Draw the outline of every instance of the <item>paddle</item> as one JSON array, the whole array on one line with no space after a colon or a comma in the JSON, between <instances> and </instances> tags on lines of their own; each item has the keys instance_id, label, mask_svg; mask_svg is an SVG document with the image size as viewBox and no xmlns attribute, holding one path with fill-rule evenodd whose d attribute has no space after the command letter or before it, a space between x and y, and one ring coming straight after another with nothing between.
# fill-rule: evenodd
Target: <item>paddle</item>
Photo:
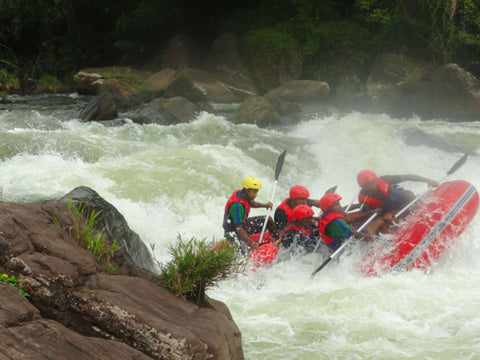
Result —
<instances>
[{"instance_id":1,"label":"paddle","mask_svg":"<svg viewBox=\"0 0 480 360\"><path fill-rule=\"evenodd\" d=\"M321 270L331 261L341 253L345 247L349 242L349 240L351 236L346 239L345 240L343 244L326 260L318 267L312 272L311 277L312 278ZM375 213L356 231L359 232L369 224L377 215L377 213Z\"/></svg>"},{"instance_id":2,"label":"paddle","mask_svg":"<svg viewBox=\"0 0 480 360\"><path fill-rule=\"evenodd\" d=\"M277 160L276 168L275 173L275 180L274 182L272 194L270 202L274 203L273 202L273 200L277 184L278 179L283 165L286 153L285 149L279 156ZM266 228L271 209L269 208L266 215L264 224L263 225L261 233L258 244L259 246L262 245L263 236Z\"/></svg>"},{"instance_id":3,"label":"paddle","mask_svg":"<svg viewBox=\"0 0 480 360\"><path fill-rule=\"evenodd\" d=\"M450 169L446 174L440 181L439 184L444 181L444 179L455 172L466 162L468 155L469 154L464 154ZM435 188L436 187L430 186L425 192L418 196L409 203L402 209L397 213L394 216L394 218L397 218L402 214L415 203Z\"/></svg>"},{"instance_id":4,"label":"paddle","mask_svg":"<svg viewBox=\"0 0 480 360\"><path fill-rule=\"evenodd\" d=\"M334 186L330 188L325 191L324 195L335 192L337 188L337 185Z\"/></svg>"},{"instance_id":5,"label":"paddle","mask_svg":"<svg viewBox=\"0 0 480 360\"><path fill-rule=\"evenodd\" d=\"M351 201L348 205L345 210L345 213L349 213L348 212L350 208L354 202L358 197L360 193L361 189L362 188L360 188L353 199Z\"/></svg>"}]
</instances>

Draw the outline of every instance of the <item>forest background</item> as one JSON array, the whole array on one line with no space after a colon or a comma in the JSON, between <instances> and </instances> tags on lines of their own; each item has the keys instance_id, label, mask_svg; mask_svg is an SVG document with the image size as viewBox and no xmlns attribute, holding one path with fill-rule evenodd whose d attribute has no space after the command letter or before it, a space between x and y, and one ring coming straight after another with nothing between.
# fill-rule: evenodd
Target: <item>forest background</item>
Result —
<instances>
[{"instance_id":1,"label":"forest background","mask_svg":"<svg viewBox=\"0 0 480 360\"><path fill-rule=\"evenodd\" d=\"M480 0L397 0L393 1L371 0L230 0L14 0L0 0L0 90L19 88L26 79L53 84L54 89L70 87L75 72L83 68L118 65L156 72L162 68L162 62L169 39L179 34L189 37L205 52L217 36L227 32L235 34L238 39L260 44L272 58L285 51L301 59L302 73L300 78L327 81L334 90L342 74L353 74L360 78L368 76L370 66L377 55L391 52L411 56L435 65L454 62L478 77L480 73Z\"/></svg>"}]
</instances>

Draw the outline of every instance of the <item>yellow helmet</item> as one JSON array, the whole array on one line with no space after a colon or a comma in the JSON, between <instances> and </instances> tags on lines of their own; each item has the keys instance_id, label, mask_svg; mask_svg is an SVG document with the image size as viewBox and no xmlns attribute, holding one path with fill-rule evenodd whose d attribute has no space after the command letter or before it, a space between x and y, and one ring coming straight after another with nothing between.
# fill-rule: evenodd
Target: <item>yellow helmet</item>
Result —
<instances>
[{"instance_id":1,"label":"yellow helmet","mask_svg":"<svg viewBox=\"0 0 480 360\"><path fill-rule=\"evenodd\" d=\"M262 187L262 185L259 179L258 179L254 177L250 176L245 178L244 178L242 182L242 188L247 189L261 189Z\"/></svg>"}]
</instances>

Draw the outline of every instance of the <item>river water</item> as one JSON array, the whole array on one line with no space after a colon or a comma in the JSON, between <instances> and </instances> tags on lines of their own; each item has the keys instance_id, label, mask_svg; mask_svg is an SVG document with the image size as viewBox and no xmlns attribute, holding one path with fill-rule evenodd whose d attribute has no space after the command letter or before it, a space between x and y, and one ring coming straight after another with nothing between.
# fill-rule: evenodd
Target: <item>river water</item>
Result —
<instances>
[{"instance_id":1,"label":"river water","mask_svg":"<svg viewBox=\"0 0 480 360\"><path fill-rule=\"evenodd\" d=\"M328 116L313 115L294 126L261 129L253 125L234 125L224 117L202 112L192 123L171 126L137 125L128 120L128 113L120 116L126 121L123 126L79 121L78 113L91 99L73 94L51 96L17 97L27 103L0 105L0 180L4 201L27 202L60 197L80 185L89 186L117 208L152 251L159 262L169 261L168 247L178 238L222 239L221 223L226 199L240 185L243 178L250 175L260 178L263 184L257 200L268 202L272 194L277 157L285 149L287 153L274 198L276 206L286 197L291 186L297 184L307 186L313 198L320 198L327 189L335 185L346 205L358 191L355 174L362 168L372 168L378 175L411 173L441 180L466 149L472 152L467 162L447 179L464 179L480 189L480 122L451 123L440 120L422 122L417 118L393 119L385 115L351 113ZM480 217L478 213L468 228L429 271L412 271L373 278L361 276L355 269L358 253L346 254L326 267L311 280L310 273L322 262L318 254L292 258L222 283L207 292L210 296L226 303L242 333L245 359L480 359L480 291ZM404 183L417 194L427 189L423 183ZM253 209L251 215L265 214L265 209Z\"/></svg>"}]
</instances>

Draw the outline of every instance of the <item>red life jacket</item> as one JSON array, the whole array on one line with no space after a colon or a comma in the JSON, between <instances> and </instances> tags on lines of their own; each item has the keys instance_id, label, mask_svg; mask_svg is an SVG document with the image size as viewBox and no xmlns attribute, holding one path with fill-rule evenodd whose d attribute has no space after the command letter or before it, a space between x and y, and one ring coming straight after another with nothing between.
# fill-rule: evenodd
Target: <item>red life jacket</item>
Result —
<instances>
[{"instance_id":1,"label":"red life jacket","mask_svg":"<svg viewBox=\"0 0 480 360\"><path fill-rule=\"evenodd\" d=\"M251 206L250 202L247 200L238 196L238 194L243 190L237 190L232 193L232 194L230 198L229 198L225 207L224 220L223 226L227 231L231 231L235 230L235 225L231 224L231 218L229 212L230 207L235 203L239 203L243 205L245 209L245 215L244 213L243 223L245 223L248 217Z\"/></svg>"},{"instance_id":2,"label":"red life jacket","mask_svg":"<svg viewBox=\"0 0 480 360\"><path fill-rule=\"evenodd\" d=\"M320 217L320 220L318 225L320 233L325 244L329 244L336 239L330 237L326 235L325 230L328 224L332 221L338 218L345 220L343 221L347 221L343 215L339 213L335 212L332 212L327 214Z\"/></svg>"},{"instance_id":3,"label":"red life jacket","mask_svg":"<svg viewBox=\"0 0 480 360\"><path fill-rule=\"evenodd\" d=\"M391 188L391 184L377 177L376 181L376 185L378 189L383 195L383 199L378 199L374 197L368 196L360 193L358 199L361 204L364 203L368 205L373 208L377 208L382 206L386 197L387 197L389 193Z\"/></svg>"},{"instance_id":4,"label":"red life jacket","mask_svg":"<svg viewBox=\"0 0 480 360\"><path fill-rule=\"evenodd\" d=\"M293 208L290 207L288 203L287 203L290 198L286 198L277 208L278 209L282 209L286 214L288 218L288 223L292 222L294 219L293 212Z\"/></svg>"}]
</instances>

